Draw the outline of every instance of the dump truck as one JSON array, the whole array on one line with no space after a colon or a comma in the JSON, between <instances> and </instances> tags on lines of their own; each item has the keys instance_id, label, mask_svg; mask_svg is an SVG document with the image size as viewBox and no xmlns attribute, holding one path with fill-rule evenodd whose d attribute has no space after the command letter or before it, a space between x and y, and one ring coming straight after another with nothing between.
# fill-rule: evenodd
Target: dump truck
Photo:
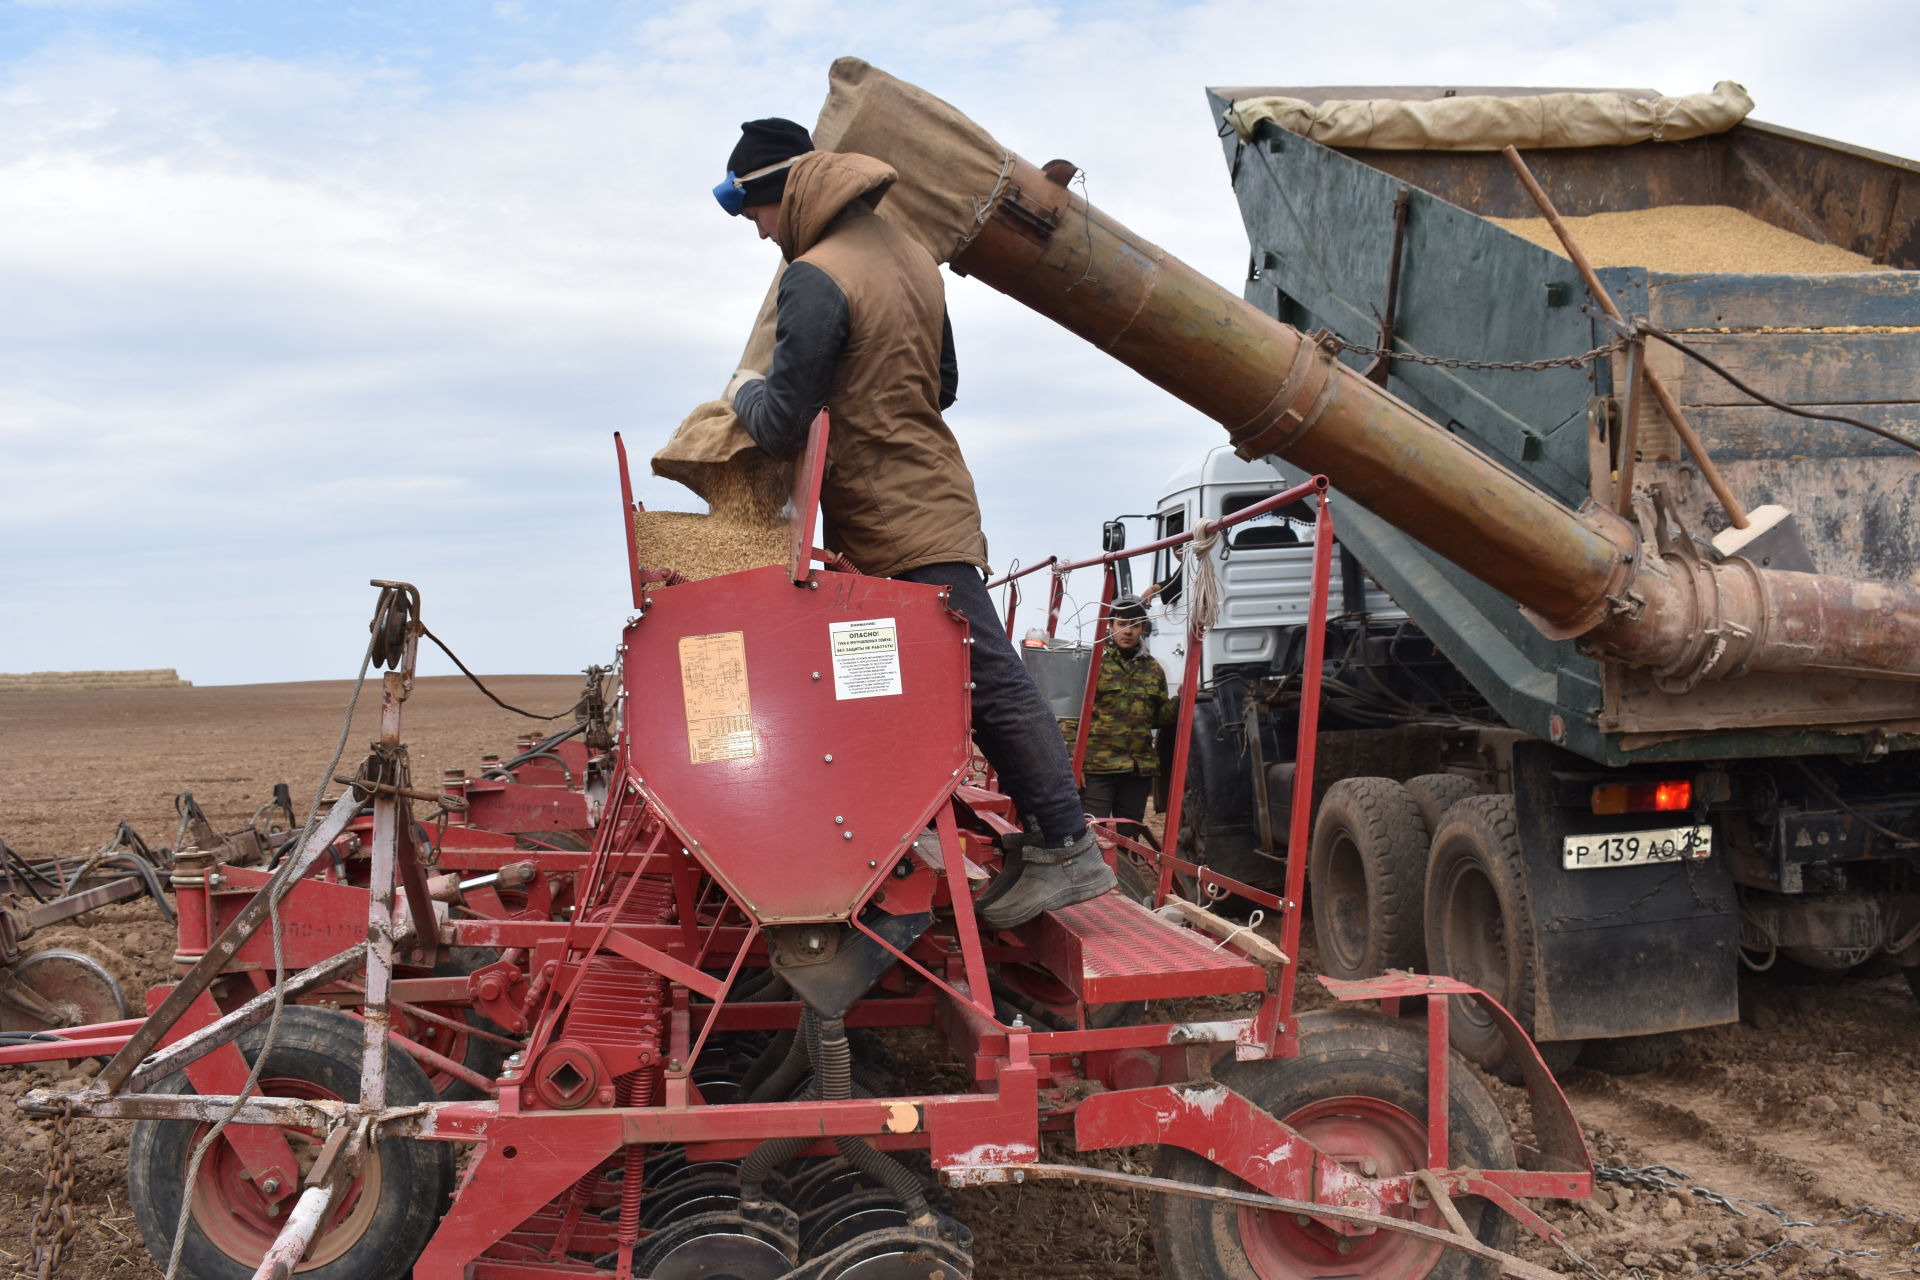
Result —
<instances>
[{"instance_id":1,"label":"dump truck","mask_svg":"<svg viewBox=\"0 0 1920 1280\"><path fill-rule=\"evenodd\" d=\"M1360 485L1328 461L1340 514L1342 596L1325 640L1329 699L1319 756L1309 890L1322 968L1345 978L1405 967L1460 976L1515 1007L1553 1061L1633 1070L1660 1062L1677 1031L1736 1019L1741 967L1818 974L1904 972L1920 992L1919 688L1861 663L1789 662L1769 672L1723 652L1764 638L1808 653L1858 633L1861 605L1910 649L1917 620L1874 582L1909 592L1920 573L1920 165L1751 120L1697 139L1528 151L1516 167L1497 152L1328 146L1246 110L1278 97L1308 121L1328 121L1352 92L1389 105L1538 90L1211 89L1228 167L1250 241L1246 301L1319 340L1305 345L1419 411L1454 447L1447 462L1395 445ZM1285 867L1307 562L1302 508L1247 523L1211 551L1221 619L1206 641L1182 841L1199 859L1260 884ZM1465 493L1423 530L1403 517L1442 504L1435 469L1497 476L1555 508L1540 519L1615 528L1614 581L1593 605L1620 616L1645 613L1634 562L1656 560L1705 588L1676 612L1670 657L1630 666L1529 601L1571 580L1503 494ZM1163 535L1247 506L1301 478L1289 459L1221 447L1168 481L1152 517ZM1811 612L1783 598L1736 618L1724 599L1727 577L1756 568L1849 582ZM1626 324L1612 320L1541 211L1607 254L1593 276ZM1504 1051L1471 1018L1456 1020L1456 1041L1490 1066ZM1182 612L1183 566L1164 555L1150 570L1174 614ZM1705 218L1709 241L1686 243Z\"/></svg>"}]
</instances>

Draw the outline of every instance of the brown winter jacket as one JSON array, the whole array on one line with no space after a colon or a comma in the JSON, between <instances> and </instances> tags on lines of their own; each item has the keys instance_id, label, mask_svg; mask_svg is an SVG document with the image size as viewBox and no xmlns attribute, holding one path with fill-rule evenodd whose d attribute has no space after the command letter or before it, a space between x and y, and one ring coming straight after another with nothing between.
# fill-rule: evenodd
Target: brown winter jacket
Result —
<instances>
[{"instance_id":1,"label":"brown winter jacket","mask_svg":"<svg viewBox=\"0 0 1920 1280\"><path fill-rule=\"evenodd\" d=\"M817 151L802 158L790 171L775 238L789 263L809 263L827 275L848 300L849 335L836 363L827 408L830 416L829 465L822 488L823 540L871 576L890 576L927 564L959 561L986 568L986 548L973 481L940 409L944 292L937 264L922 246L873 211L897 176L893 168L866 156Z\"/></svg>"}]
</instances>

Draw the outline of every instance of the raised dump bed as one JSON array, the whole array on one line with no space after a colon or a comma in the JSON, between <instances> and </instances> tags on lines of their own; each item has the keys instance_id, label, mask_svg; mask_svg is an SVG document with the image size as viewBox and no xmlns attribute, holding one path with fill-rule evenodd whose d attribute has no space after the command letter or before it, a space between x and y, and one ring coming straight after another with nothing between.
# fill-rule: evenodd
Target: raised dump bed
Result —
<instances>
[{"instance_id":1,"label":"raised dump bed","mask_svg":"<svg viewBox=\"0 0 1920 1280\"><path fill-rule=\"evenodd\" d=\"M1853 417L1920 441L1920 165L1751 120L1726 132L1685 141L1526 152L1525 160L1584 246L1623 314L1643 316L1769 396L1798 406ZM1252 247L1247 298L1288 323L1375 346L1390 315L1395 349L1410 356L1525 363L1580 353L1608 341L1575 268L1551 243L1532 200L1498 152L1334 150L1265 122L1245 142L1227 128L1224 147ZM1786 754L1920 741L1920 691L1908 683L1760 675L1665 693L1652 673L1597 663L1526 625L1512 601L1351 504L1341 539L1514 725L1600 761ZM1750 509L1774 502L1793 511L1817 572L1849 578L1911 582L1919 576L1920 455L1851 425L1811 420L1762 405L1680 351L1650 342L1647 366L1665 378L1735 495ZM1624 356L1542 370L1458 368L1395 360L1388 388L1565 503L1617 506L1625 401ZM1707 538L1729 522L1652 397L1640 397L1636 484L1663 486L1686 527ZM1515 90L1226 88L1209 91L1216 118L1237 99L1277 94L1316 103L1341 98L1428 98Z\"/></svg>"}]
</instances>

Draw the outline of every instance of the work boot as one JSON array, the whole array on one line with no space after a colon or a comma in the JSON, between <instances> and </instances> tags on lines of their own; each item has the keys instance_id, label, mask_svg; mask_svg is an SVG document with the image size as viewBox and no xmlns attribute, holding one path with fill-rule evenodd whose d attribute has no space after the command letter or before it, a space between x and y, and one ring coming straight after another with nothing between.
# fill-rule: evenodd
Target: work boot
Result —
<instances>
[{"instance_id":1,"label":"work boot","mask_svg":"<svg viewBox=\"0 0 1920 1280\"><path fill-rule=\"evenodd\" d=\"M1044 845L1044 839L1037 825L1029 818L1021 831L1002 835L997 839L1002 852L1002 869L975 898L974 907L977 914L1005 894L1021 876L1025 862L1025 854L1028 848Z\"/></svg>"},{"instance_id":2,"label":"work boot","mask_svg":"<svg viewBox=\"0 0 1920 1280\"><path fill-rule=\"evenodd\" d=\"M1116 887L1117 879L1102 857L1090 828L1071 841L1059 846L1034 845L1025 849L1022 869L1016 881L979 911L980 923L993 932L1017 927L1044 912L1090 900Z\"/></svg>"}]
</instances>

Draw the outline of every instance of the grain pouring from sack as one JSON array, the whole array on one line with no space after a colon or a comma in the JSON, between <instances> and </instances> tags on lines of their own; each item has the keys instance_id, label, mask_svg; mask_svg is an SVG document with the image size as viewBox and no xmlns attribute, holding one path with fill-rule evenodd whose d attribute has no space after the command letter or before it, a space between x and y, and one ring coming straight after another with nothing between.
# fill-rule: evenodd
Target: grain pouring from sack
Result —
<instances>
[{"instance_id":1,"label":"grain pouring from sack","mask_svg":"<svg viewBox=\"0 0 1920 1280\"><path fill-rule=\"evenodd\" d=\"M784 514L788 493L784 468L766 465L752 453L742 453L727 461L704 468L701 488L710 508L706 514L669 511L641 511L633 516L633 534L642 567L671 569L692 581L788 561L790 546L789 526Z\"/></svg>"}]
</instances>

